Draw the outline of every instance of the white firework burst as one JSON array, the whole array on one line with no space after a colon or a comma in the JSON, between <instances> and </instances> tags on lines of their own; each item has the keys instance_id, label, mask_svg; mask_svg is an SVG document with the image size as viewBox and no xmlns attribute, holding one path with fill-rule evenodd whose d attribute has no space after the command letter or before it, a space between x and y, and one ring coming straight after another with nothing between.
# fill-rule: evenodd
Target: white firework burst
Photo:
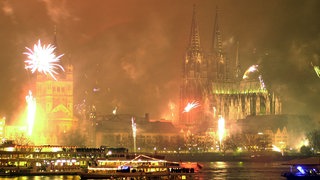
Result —
<instances>
[{"instance_id":1,"label":"white firework burst","mask_svg":"<svg viewBox=\"0 0 320 180\"><path fill-rule=\"evenodd\" d=\"M191 102L188 102L185 108L184 109L183 114L185 112L189 112L190 110L198 107L199 105L199 103L195 101Z\"/></svg>"},{"instance_id":2,"label":"white firework burst","mask_svg":"<svg viewBox=\"0 0 320 180\"><path fill-rule=\"evenodd\" d=\"M27 52L22 53L26 55L27 55L28 60L25 60L26 65L25 66L26 70L30 69L32 73L36 72L37 71L46 75L49 74L53 79L57 80L55 76L53 75L58 74L57 69L60 69L64 71L64 68L59 64L60 60L60 58L64 55L62 54L58 56L55 55L54 51L56 47L50 44L41 46L41 41L39 40L37 44L34 45L33 50L27 47L25 48L29 51Z\"/></svg>"}]
</instances>

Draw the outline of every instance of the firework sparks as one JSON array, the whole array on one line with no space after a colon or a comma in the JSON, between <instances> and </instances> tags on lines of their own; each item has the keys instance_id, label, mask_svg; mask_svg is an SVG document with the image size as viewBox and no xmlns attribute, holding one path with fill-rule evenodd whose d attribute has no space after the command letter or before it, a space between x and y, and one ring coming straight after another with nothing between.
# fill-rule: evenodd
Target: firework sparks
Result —
<instances>
[{"instance_id":1,"label":"firework sparks","mask_svg":"<svg viewBox=\"0 0 320 180\"><path fill-rule=\"evenodd\" d=\"M170 101L168 104L170 111L171 117L173 120L174 116L174 111L176 107L176 105L172 102Z\"/></svg>"},{"instance_id":2,"label":"firework sparks","mask_svg":"<svg viewBox=\"0 0 320 180\"><path fill-rule=\"evenodd\" d=\"M32 134L33 127L35 118L36 108L36 101L34 97L33 98L32 93L29 89L29 93L26 97L27 107L27 115L28 131L28 135L31 136Z\"/></svg>"},{"instance_id":3,"label":"firework sparks","mask_svg":"<svg viewBox=\"0 0 320 180\"><path fill-rule=\"evenodd\" d=\"M39 39L38 44L35 44L33 50L27 47L25 48L29 51L27 52L22 53L26 55L27 55L28 58L29 59L25 60L26 66L24 67L28 70L29 68L33 74L35 72L37 71L41 73L48 74L54 79L57 80L55 76L54 75L59 73L55 70L60 68L60 69L64 71L64 68L60 65L58 64L63 54L58 56L55 55L54 50L57 48L50 44L46 46L46 45L41 46L41 42Z\"/></svg>"},{"instance_id":4,"label":"firework sparks","mask_svg":"<svg viewBox=\"0 0 320 180\"><path fill-rule=\"evenodd\" d=\"M318 77L320 78L320 67L318 66L314 66L314 69Z\"/></svg>"},{"instance_id":5,"label":"firework sparks","mask_svg":"<svg viewBox=\"0 0 320 180\"><path fill-rule=\"evenodd\" d=\"M266 87L261 74L260 76L259 74L260 88L260 89L265 90L266 90Z\"/></svg>"},{"instance_id":6,"label":"firework sparks","mask_svg":"<svg viewBox=\"0 0 320 180\"><path fill-rule=\"evenodd\" d=\"M136 122L135 124L133 116L131 120L132 126L133 139L134 143L134 152L136 152L136 131L137 133Z\"/></svg>"},{"instance_id":7,"label":"firework sparks","mask_svg":"<svg viewBox=\"0 0 320 180\"><path fill-rule=\"evenodd\" d=\"M277 152L281 152L281 149L278 147L274 145L272 145L272 150Z\"/></svg>"},{"instance_id":8,"label":"firework sparks","mask_svg":"<svg viewBox=\"0 0 320 180\"><path fill-rule=\"evenodd\" d=\"M217 111L216 107L213 107L213 117L215 118L216 117L216 113Z\"/></svg>"},{"instance_id":9,"label":"firework sparks","mask_svg":"<svg viewBox=\"0 0 320 180\"><path fill-rule=\"evenodd\" d=\"M218 133L220 145L221 145L225 132L225 120L221 115L218 120Z\"/></svg>"},{"instance_id":10,"label":"firework sparks","mask_svg":"<svg viewBox=\"0 0 320 180\"><path fill-rule=\"evenodd\" d=\"M243 76L243 79L245 79L249 78L248 74L252 72L258 71L258 65L253 65L249 67L245 72Z\"/></svg>"},{"instance_id":11,"label":"firework sparks","mask_svg":"<svg viewBox=\"0 0 320 180\"><path fill-rule=\"evenodd\" d=\"M199 105L199 103L194 101L192 102L187 104L187 106L185 107L183 112L188 112L192 109L197 108Z\"/></svg>"},{"instance_id":12,"label":"firework sparks","mask_svg":"<svg viewBox=\"0 0 320 180\"><path fill-rule=\"evenodd\" d=\"M117 108L118 110L117 105L112 112L113 115L116 115L117 113Z\"/></svg>"}]
</instances>

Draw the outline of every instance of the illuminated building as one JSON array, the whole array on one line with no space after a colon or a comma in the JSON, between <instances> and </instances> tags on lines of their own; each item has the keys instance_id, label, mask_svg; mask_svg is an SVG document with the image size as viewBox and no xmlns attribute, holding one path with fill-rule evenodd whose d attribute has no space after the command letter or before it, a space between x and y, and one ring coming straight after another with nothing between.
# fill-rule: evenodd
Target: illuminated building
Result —
<instances>
[{"instance_id":1,"label":"illuminated building","mask_svg":"<svg viewBox=\"0 0 320 180\"><path fill-rule=\"evenodd\" d=\"M95 131L94 133L95 143L93 146L97 147L101 145L105 145L113 147L126 147L132 152L136 151L137 152L167 151L177 150L179 147L183 147L183 137L179 135L179 131L175 128L171 122L154 121L149 119L148 114L144 117L135 117L136 129L136 143L134 143L133 131L132 126L132 115L126 114L119 114L117 115L112 114L108 115L98 115L93 119L94 123L93 123Z\"/></svg>"},{"instance_id":2,"label":"illuminated building","mask_svg":"<svg viewBox=\"0 0 320 180\"><path fill-rule=\"evenodd\" d=\"M205 52L201 49L199 28L197 21L195 7L194 7L189 44L183 64L183 70L180 94L180 113L179 124L181 128L190 130L195 133L204 132L209 125L216 121L220 115L224 117L229 125L234 123L239 119L249 116L270 115L281 114L281 101L278 96L268 90L259 71L258 65L251 66L246 72L241 72L240 62L238 54L239 47L237 43L236 57L232 59L224 51L222 43L221 33L219 25L218 10L217 10L213 32L212 45L210 52ZM200 106L187 113L183 112L183 109L189 101L195 101L199 102Z\"/></svg>"},{"instance_id":3,"label":"illuminated building","mask_svg":"<svg viewBox=\"0 0 320 180\"><path fill-rule=\"evenodd\" d=\"M38 142L42 144L45 143L51 144L55 144L59 143L59 134L68 132L76 124L76 120L73 115L73 66L66 60L62 60L62 66L64 67L64 71L59 72L56 80L49 76L42 73L37 73L36 85L35 88L37 104L37 115L36 124L38 128L35 128L42 131L40 132L36 132L42 134L47 138L45 141ZM55 45L56 43L56 37L55 39Z\"/></svg>"},{"instance_id":4,"label":"illuminated building","mask_svg":"<svg viewBox=\"0 0 320 180\"><path fill-rule=\"evenodd\" d=\"M27 127L25 126L10 126L6 125L5 128L5 134L4 134L6 139L14 140L18 143L23 144L27 144L29 140L29 139L26 138L27 131Z\"/></svg>"},{"instance_id":5,"label":"illuminated building","mask_svg":"<svg viewBox=\"0 0 320 180\"><path fill-rule=\"evenodd\" d=\"M207 70L208 70L208 63L204 53L201 47L200 40L200 34L197 19L195 5L194 8L192 20L190 39L189 37L189 43L183 64L183 70L181 86L180 91L180 106L179 110L180 114L178 126L179 125L187 130L195 131L195 126L199 125L206 119L204 111L205 111L205 107L203 106L210 91L209 86L210 88L209 81ZM191 102L196 102L202 106L198 107L187 111L183 109Z\"/></svg>"},{"instance_id":6,"label":"illuminated building","mask_svg":"<svg viewBox=\"0 0 320 180\"><path fill-rule=\"evenodd\" d=\"M279 127L274 135L274 139L273 143L274 141L275 146L279 147L281 149L285 149L287 147L288 141L288 133L286 127L284 127L281 131Z\"/></svg>"},{"instance_id":7,"label":"illuminated building","mask_svg":"<svg viewBox=\"0 0 320 180\"><path fill-rule=\"evenodd\" d=\"M305 139L306 130L313 129L316 125L311 119L310 117L303 115L288 115L283 114L279 115L275 115L253 116L249 116L244 119L238 120L238 126L241 131L237 133L245 134L249 133L256 134L259 132L262 132L270 138L270 145L273 145L281 149L299 149L302 143Z\"/></svg>"}]
</instances>

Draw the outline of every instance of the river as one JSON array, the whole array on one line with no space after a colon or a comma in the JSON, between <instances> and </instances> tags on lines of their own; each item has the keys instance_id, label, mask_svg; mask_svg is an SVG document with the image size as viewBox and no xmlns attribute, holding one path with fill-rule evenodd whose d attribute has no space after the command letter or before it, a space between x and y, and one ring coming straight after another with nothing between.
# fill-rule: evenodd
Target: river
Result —
<instances>
[{"instance_id":1,"label":"river","mask_svg":"<svg viewBox=\"0 0 320 180\"><path fill-rule=\"evenodd\" d=\"M231 179L236 180L275 180L280 179L278 180L283 180L286 178L281 177L281 172L289 170L288 166L281 165L282 162L270 162L266 163L262 162L228 162L216 161L214 162L202 162L201 164L205 167L196 175L194 179L201 180L227 180ZM65 180L80 180L80 176L29 176L31 177L25 176L18 177L3 177L0 179L7 180Z\"/></svg>"},{"instance_id":2,"label":"river","mask_svg":"<svg viewBox=\"0 0 320 180\"><path fill-rule=\"evenodd\" d=\"M289 170L289 167L281 165L282 162L270 162L266 163L260 162L206 162L202 164L205 166L197 176L196 179L203 180L208 180L212 179L217 180L224 180L228 179L239 180L253 180L257 179L262 180L269 180L286 179L281 176L281 172Z\"/></svg>"}]
</instances>

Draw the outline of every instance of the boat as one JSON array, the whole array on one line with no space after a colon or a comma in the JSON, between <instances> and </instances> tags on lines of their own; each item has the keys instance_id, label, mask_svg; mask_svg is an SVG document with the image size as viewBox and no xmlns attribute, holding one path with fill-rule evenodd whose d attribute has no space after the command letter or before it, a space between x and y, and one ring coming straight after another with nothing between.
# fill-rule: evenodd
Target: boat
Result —
<instances>
[{"instance_id":1,"label":"boat","mask_svg":"<svg viewBox=\"0 0 320 180\"><path fill-rule=\"evenodd\" d=\"M182 167L180 162L173 162L162 159L157 159L149 156L143 155L137 155L136 157L130 160L111 160L107 159L103 160L96 160L95 165L87 167L87 171L79 174L82 179L117 179L121 178L142 179L191 179L196 172L195 172L194 168Z\"/></svg>"},{"instance_id":2,"label":"boat","mask_svg":"<svg viewBox=\"0 0 320 180\"><path fill-rule=\"evenodd\" d=\"M292 160L288 162L284 163L284 165L289 165L290 167L290 171L282 173L281 175L289 180L297 180L304 179L309 180L320 179L320 158L318 157L309 157L311 158L298 159Z\"/></svg>"},{"instance_id":3,"label":"boat","mask_svg":"<svg viewBox=\"0 0 320 180\"><path fill-rule=\"evenodd\" d=\"M195 168L194 163L171 162L165 160L165 156L156 154L144 155L138 155L135 153L129 153L127 148L115 148L102 146L99 148L94 148L67 146L51 145L29 146L18 145L11 143L0 145L0 178L4 176L32 176L55 175L79 175L84 179L94 179L101 178L105 179L113 177L134 177L147 177L153 179L153 177L163 177L163 179L170 177L179 177L183 178L194 174L198 169Z\"/></svg>"},{"instance_id":4,"label":"boat","mask_svg":"<svg viewBox=\"0 0 320 180\"><path fill-rule=\"evenodd\" d=\"M203 164L201 164L197 162L179 162L180 167L183 168L188 169L192 169L195 171L193 172L198 172L203 168Z\"/></svg>"},{"instance_id":5,"label":"boat","mask_svg":"<svg viewBox=\"0 0 320 180\"><path fill-rule=\"evenodd\" d=\"M52 145L28 146L18 145L11 143L7 143L0 145L0 179L4 176L32 176L55 175L78 175L78 173L85 171L92 161L92 159L104 158L105 159L131 159L135 155L128 153L127 148L114 148L108 147L92 148L82 147L66 146Z\"/></svg>"}]
</instances>

